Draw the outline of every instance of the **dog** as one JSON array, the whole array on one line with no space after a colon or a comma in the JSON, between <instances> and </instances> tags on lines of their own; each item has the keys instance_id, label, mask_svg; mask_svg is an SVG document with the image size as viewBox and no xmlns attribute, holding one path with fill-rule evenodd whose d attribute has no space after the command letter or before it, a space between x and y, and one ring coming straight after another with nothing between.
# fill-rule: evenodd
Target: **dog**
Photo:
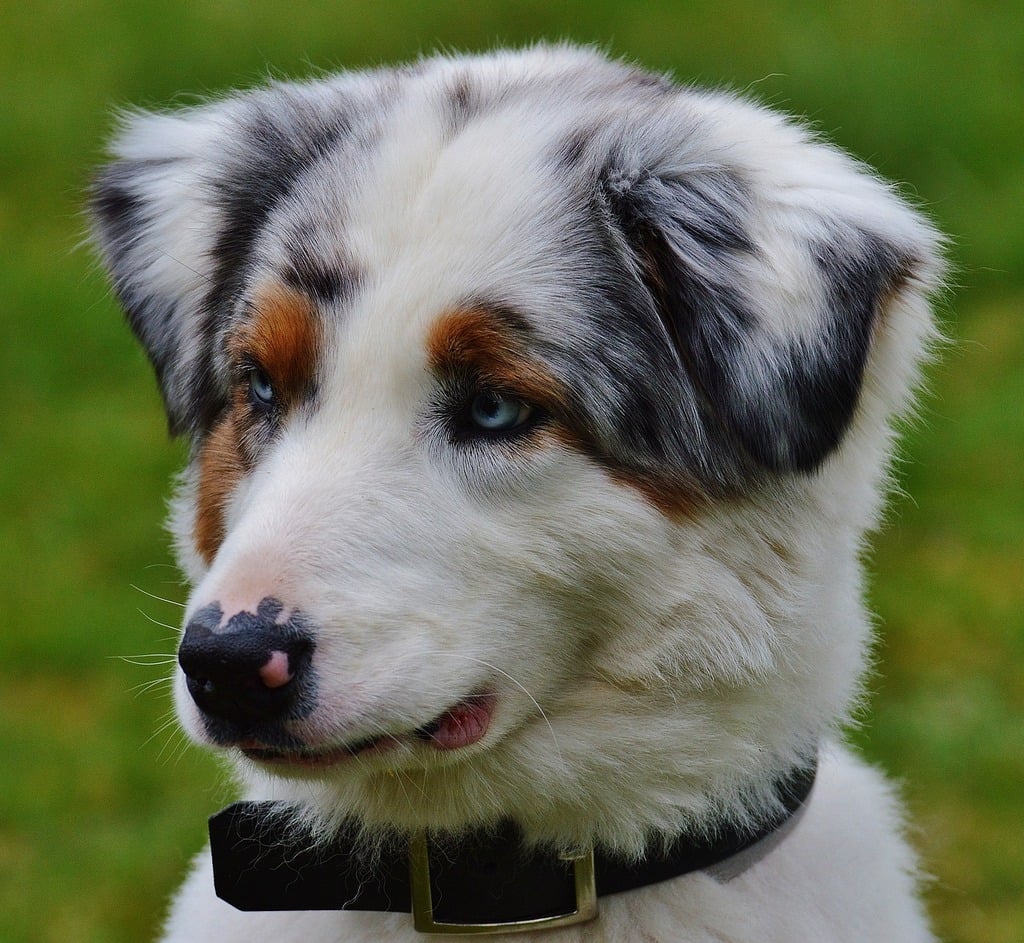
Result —
<instances>
[{"instance_id":1,"label":"dog","mask_svg":"<svg viewBox=\"0 0 1024 943\"><path fill-rule=\"evenodd\" d=\"M522 932L550 941L931 941L918 893L919 876L893 789L843 743L842 728L857 702L871 642L860 555L884 505L896 421L912 409L920 368L936 337L930 302L943 279L941 236L886 183L796 122L733 94L687 88L586 47L546 45L261 87L179 111L128 115L89 195L94 237L120 303L154 367L172 431L192 446L170 515L178 556L191 585L175 682L176 711L190 736L225 753L249 801L229 824L224 854L259 846L240 866L201 854L169 912L165 941L404 941L428 932ZM334 906L301 902L331 890L309 875L329 859L357 877ZM351 909L379 881L384 910ZM568 905L532 902L569 880ZM482 846L499 864L458 864ZM508 892L523 898L514 908L482 900Z\"/></svg>"}]
</instances>

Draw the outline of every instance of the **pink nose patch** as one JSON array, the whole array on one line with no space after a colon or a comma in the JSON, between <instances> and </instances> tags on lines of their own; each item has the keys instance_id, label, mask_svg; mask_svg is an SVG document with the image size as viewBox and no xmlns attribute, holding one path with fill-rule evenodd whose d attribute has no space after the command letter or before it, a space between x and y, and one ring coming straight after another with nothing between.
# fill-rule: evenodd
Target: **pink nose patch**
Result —
<instances>
[{"instance_id":1,"label":"pink nose patch","mask_svg":"<svg viewBox=\"0 0 1024 943\"><path fill-rule=\"evenodd\" d=\"M294 676L290 671L288 654L281 651L273 651L269 659L259 670L260 679L267 688L274 689L282 687L289 683Z\"/></svg>"}]
</instances>

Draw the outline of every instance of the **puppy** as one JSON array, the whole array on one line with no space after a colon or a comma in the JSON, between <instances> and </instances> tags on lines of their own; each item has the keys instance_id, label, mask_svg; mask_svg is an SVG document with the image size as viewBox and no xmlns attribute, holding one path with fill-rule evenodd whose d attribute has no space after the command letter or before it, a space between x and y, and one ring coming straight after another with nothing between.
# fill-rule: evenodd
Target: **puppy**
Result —
<instances>
[{"instance_id":1,"label":"puppy","mask_svg":"<svg viewBox=\"0 0 1024 943\"><path fill-rule=\"evenodd\" d=\"M216 896L209 852L202 854L172 907L166 941L403 941L431 932L530 930L549 941L930 941L915 891L915 865L890 786L840 743L871 645L859 555L882 507L895 418L906 412L933 329L928 300L941 278L938 234L882 181L793 122L735 96L687 89L584 48L540 47L266 87L174 113L130 115L91 191L93 230L118 297L156 372L172 430L192 445L171 517L179 558L194 589L186 610L175 692L180 719L191 737L225 752L248 797L279 804L241 807L221 845L257 851L218 875ZM356 878L335 904L321 902L335 873ZM568 905L540 900L568 880ZM372 884L384 903L355 908Z\"/></svg>"}]
</instances>

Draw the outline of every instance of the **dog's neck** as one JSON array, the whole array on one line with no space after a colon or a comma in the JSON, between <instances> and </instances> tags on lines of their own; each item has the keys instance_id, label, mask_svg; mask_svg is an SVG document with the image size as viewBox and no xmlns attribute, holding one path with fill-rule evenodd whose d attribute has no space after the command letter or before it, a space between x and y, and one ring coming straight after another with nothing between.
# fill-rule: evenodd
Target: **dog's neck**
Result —
<instances>
[{"instance_id":1,"label":"dog's neck","mask_svg":"<svg viewBox=\"0 0 1024 943\"><path fill-rule=\"evenodd\" d=\"M217 894L241 910L355 910L413 912L418 928L512 925L552 926L552 920L579 922L596 912L596 897L628 891L695 871L710 871L720 879L731 879L769 852L794 824L814 785L817 763L796 767L774 784L779 807L757 826L723 823L710 834L668 837L641 861L627 861L596 849L578 849L569 854L525 846L514 822L437 841L420 832L392 849L368 855L353 837L341 834L329 844L319 844L292 826L293 820L277 803L239 802L210 819L210 830Z\"/></svg>"}]
</instances>

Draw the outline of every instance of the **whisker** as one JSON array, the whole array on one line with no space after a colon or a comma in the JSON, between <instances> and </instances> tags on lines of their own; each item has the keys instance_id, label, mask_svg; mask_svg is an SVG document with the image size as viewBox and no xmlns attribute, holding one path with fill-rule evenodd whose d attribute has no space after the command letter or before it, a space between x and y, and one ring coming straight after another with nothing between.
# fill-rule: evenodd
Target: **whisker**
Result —
<instances>
[{"instance_id":1,"label":"whisker","mask_svg":"<svg viewBox=\"0 0 1024 943\"><path fill-rule=\"evenodd\" d=\"M137 609L138 612L151 623L174 632L178 632L178 627L164 623L150 616L141 609Z\"/></svg>"},{"instance_id":2,"label":"whisker","mask_svg":"<svg viewBox=\"0 0 1024 943\"><path fill-rule=\"evenodd\" d=\"M177 746L170 758L170 763L175 766L178 766L188 753L191 742L183 732L179 731L176 736L177 742Z\"/></svg>"},{"instance_id":3,"label":"whisker","mask_svg":"<svg viewBox=\"0 0 1024 943\"><path fill-rule=\"evenodd\" d=\"M184 609L186 604L160 596L143 589L135 584L129 584L131 588L150 598Z\"/></svg>"},{"instance_id":4,"label":"whisker","mask_svg":"<svg viewBox=\"0 0 1024 943\"><path fill-rule=\"evenodd\" d=\"M115 655L107 656L108 658L122 661L134 665L144 667L155 667L172 664L176 664L177 660L176 655L165 653L146 653L148 654L130 655Z\"/></svg>"},{"instance_id":5,"label":"whisker","mask_svg":"<svg viewBox=\"0 0 1024 943\"><path fill-rule=\"evenodd\" d=\"M179 731L172 731L165 743L158 756L158 762L162 762L166 766L176 767L183 756L185 748L184 737Z\"/></svg>"},{"instance_id":6,"label":"whisker","mask_svg":"<svg viewBox=\"0 0 1024 943\"><path fill-rule=\"evenodd\" d=\"M152 690L166 684L171 684L173 679L168 677L161 677L156 679L144 682L129 689L129 693L132 693L135 697L140 697Z\"/></svg>"},{"instance_id":7,"label":"whisker","mask_svg":"<svg viewBox=\"0 0 1024 943\"><path fill-rule=\"evenodd\" d=\"M164 721L146 742L148 743L161 734L168 734L157 756L157 762L166 765L176 766L187 753L192 742L178 724L176 715L173 708L167 714Z\"/></svg>"},{"instance_id":8,"label":"whisker","mask_svg":"<svg viewBox=\"0 0 1024 943\"><path fill-rule=\"evenodd\" d=\"M165 713L155 729L143 742L140 746L140 749L147 747L152 741L161 735L170 730L173 735L177 729L177 717L173 708ZM158 761L162 758L169 742L169 739L161 749L157 757Z\"/></svg>"}]
</instances>

